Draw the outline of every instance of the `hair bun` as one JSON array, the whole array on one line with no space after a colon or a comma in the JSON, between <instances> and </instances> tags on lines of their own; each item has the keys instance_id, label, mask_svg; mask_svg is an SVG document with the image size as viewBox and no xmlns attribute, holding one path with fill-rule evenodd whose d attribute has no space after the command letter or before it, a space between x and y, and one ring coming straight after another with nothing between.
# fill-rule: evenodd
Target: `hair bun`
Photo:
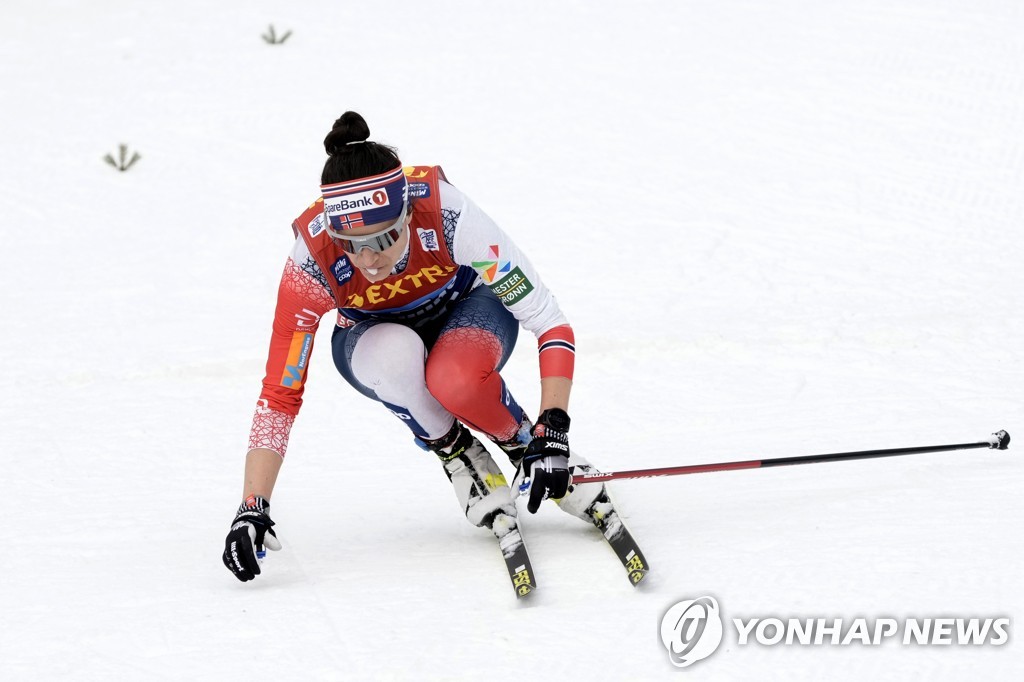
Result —
<instances>
[{"instance_id":1,"label":"hair bun","mask_svg":"<svg viewBox=\"0 0 1024 682\"><path fill-rule=\"evenodd\" d=\"M331 131L324 139L325 150L330 156L343 151L349 143L366 141L369 137L370 131L366 122L360 114L352 111L347 111L339 118L334 123Z\"/></svg>"}]
</instances>

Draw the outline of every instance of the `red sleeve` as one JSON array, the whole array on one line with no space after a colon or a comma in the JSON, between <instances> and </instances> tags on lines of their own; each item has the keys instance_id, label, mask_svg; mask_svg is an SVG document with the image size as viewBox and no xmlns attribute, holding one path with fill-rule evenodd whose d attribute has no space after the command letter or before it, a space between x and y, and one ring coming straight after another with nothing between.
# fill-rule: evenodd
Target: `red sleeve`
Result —
<instances>
[{"instance_id":1,"label":"red sleeve","mask_svg":"<svg viewBox=\"0 0 1024 682\"><path fill-rule=\"evenodd\" d=\"M552 377L563 377L573 379L575 354L574 335L570 325L564 324L555 327L540 335L538 339L538 347L541 378Z\"/></svg>"},{"instance_id":2,"label":"red sleeve","mask_svg":"<svg viewBox=\"0 0 1024 682\"><path fill-rule=\"evenodd\" d=\"M333 297L322 281L300 267L289 257L281 278L262 390L253 422L249 445L250 449L260 447L272 449L284 456L291 426L300 408L316 331L322 316L337 306Z\"/></svg>"}]
</instances>

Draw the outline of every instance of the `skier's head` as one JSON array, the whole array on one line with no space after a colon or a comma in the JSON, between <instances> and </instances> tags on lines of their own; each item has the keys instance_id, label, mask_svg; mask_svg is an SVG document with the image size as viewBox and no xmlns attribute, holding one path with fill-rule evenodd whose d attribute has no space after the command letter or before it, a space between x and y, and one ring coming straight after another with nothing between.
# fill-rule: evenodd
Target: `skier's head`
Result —
<instances>
[{"instance_id":1,"label":"skier's head","mask_svg":"<svg viewBox=\"0 0 1024 682\"><path fill-rule=\"evenodd\" d=\"M331 130L324 139L324 146L329 157L324 166L321 177L321 184L333 184L382 174L402 165L394 148L368 140L370 131L364 118L356 112L348 111L335 121Z\"/></svg>"},{"instance_id":2,"label":"skier's head","mask_svg":"<svg viewBox=\"0 0 1024 682\"><path fill-rule=\"evenodd\" d=\"M380 281L388 276L403 252L408 240L409 207L408 185L401 162L393 148L368 140L370 132L365 120L357 113L348 111L335 121L332 130L325 138L324 145L329 157L322 172L321 185L327 232L348 255L352 263L372 282Z\"/></svg>"}]
</instances>

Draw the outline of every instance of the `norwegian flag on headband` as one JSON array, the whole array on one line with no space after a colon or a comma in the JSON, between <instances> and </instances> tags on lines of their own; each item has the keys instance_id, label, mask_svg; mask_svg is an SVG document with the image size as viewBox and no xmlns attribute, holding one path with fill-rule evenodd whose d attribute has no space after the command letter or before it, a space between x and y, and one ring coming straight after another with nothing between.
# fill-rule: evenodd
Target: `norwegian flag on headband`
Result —
<instances>
[{"instance_id":1,"label":"norwegian flag on headband","mask_svg":"<svg viewBox=\"0 0 1024 682\"><path fill-rule=\"evenodd\" d=\"M332 226L337 230L343 230L363 227L366 223L363 219L362 213L354 213L350 214L336 216L336 218L332 219Z\"/></svg>"},{"instance_id":2,"label":"norwegian flag on headband","mask_svg":"<svg viewBox=\"0 0 1024 682\"><path fill-rule=\"evenodd\" d=\"M408 188L402 166L398 167L384 174L321 186L325 213L333 229L338 231L360 227L367 224L394 222L403 212L406 204Z\"/></svg>"}]
</instances>

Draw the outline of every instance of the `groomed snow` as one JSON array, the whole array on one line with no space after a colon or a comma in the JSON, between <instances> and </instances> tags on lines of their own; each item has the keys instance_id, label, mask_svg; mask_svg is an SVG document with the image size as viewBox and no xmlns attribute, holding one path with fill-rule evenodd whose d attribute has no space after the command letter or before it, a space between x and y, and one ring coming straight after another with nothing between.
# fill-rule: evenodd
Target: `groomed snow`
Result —
<instances>
[{"instance_id":1,"label":"groomed snow","mask_svg":"<svg viewBox=\"0 0 1024 682\"><path fill-rule=\"evenodd\" d=\"M975 450L890 459L616 482L611 491L654 568L649 585L635 592L596 531L550 506L522 520L541 589L517 604L495 541L463 520L440 468L385 410L352 392L332 368L325 324L272 509L283 545L254 583L238 584L218 558L239 495L247 433L262 374L278 279L291 241L290 221L317 195L324 133L346 108L364 113L377 140L396 145L407 163L436 163L527 250L572 321L578 338L571 444L606 471L981 440L999 428L1023 439L1024 5L1014 0L615 2L416 3L5 0L0 7L0 214L2 349L0 511L0 680L410 679L499 680L819 679L1014 679L1024 671L1019 631L1004 646L739 646L729 632L717 654L677 673L657 636L661 616L677 601L712 594L730 617L1012 617L1024 615L1021 439L1006 452ZM534 342L525 335L503 375L521 403L535 410L539 399ZM143 158L124 174L102 162L121 142ZM281 46L260 39L269 26L294 32Z\"/></svg>"}]
</instances>

